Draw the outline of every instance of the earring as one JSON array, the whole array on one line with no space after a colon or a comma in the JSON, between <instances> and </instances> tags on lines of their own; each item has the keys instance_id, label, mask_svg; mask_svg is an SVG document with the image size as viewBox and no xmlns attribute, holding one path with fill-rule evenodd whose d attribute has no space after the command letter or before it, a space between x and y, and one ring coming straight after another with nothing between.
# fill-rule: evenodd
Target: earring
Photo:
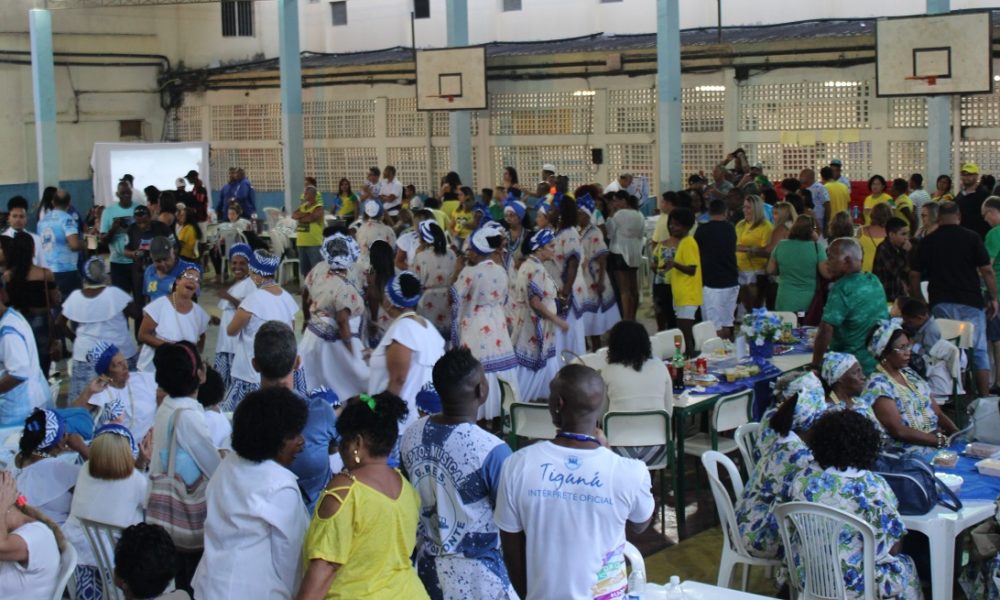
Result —
<instances>
[{"instance_id":1,"label":"earring","mask_svg":"<svg viewBox=\"0 0 1000 600\"><path fill-rule=\"evenodd\" d=\"M358 450L355 448L353 451L354 456L354 460L356 464L360 464L361 460L358 454Z\"/></svg>"}]
</instances>

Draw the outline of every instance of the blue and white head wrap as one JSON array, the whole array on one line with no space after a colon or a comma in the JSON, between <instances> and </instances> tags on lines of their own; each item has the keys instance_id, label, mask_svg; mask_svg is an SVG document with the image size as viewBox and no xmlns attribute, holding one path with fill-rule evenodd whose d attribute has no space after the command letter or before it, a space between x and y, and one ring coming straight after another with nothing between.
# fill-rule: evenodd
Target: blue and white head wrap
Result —
<instances>
[{"instance_id":1,"label":"blue and white head wrap","mask_svg":"<svg viewBox=\"0 0 1000 600\"><path fill-rule=\"evenodd\" d=\"M552 242L554 239L554 235L550 229L541 229L534 234L530 239L529 246L532 253Z\"/></svg>"},{"instance_id":2,"label":"blue and white head wrap","mask_svg":"<svg viewBox=\"0 0 1000 600\"><path fill-rule=\"evenodd\" d=\"M105 404L98 418L98 423L102 425L120 423L125 415L126 409L125 403L120 397L116 397L115 399Z\"/></svg>"},{"instance_id":3,"label":"blue and white head wrap","mask_svg":"<svg viewBox=\"0 0 1000 600\"><path fill-rule=\"evenodd\" d=\"M892 319L879 321L875 328L869 347L869 349L874 357L879 358L885 350L894 332L902 329L902 320L897 317Z\"/></svg>"},{"instance_id":4,"label":"blue and white head wrap","mask_svg":"<svg viewBox=\"0 0 1000 600\"><path fill-rule=\"evenodd\" d=\"M439 414L442 410L442 404L441 399L434 386L432 381L428 381L416 395L415 401L418 409L423 412L429 414Z\"/></svg>"},{"instance_id":5,"label":"blue and white head wrap","mask_svg":"<svg viewBox=\"0 0 1000 600\"><path fill-rule=\"evenodd\" d=\"M540 213L547 216L551 212L553 208L552 206L544 202L537 204L536 213Z\"/></svg>"},{"instance_id":6,"label":"blue and white head wrap","mask_svg":"<svg viewBox=\"0 0 1000 600\"><path fill-rule=\"evenodd\" d=\"M814 373L809 372L795 378L780 394L786 401L797 397L795 411L792 420L792 430L807 431L829 407L821 381Z\"/></svg>"},{"instance_id":7,"label":"blue and white head wrap","mask_svg":"<svg viewBox=\"0 0 1000 600\"><path fill-rule=\"evenodd\" d=\"M320 386L310 391L308 395L310 399L320 398L333 408L337 408L342 405L342 403L335 391L325 386Z\"/></svg>"},{"instance_id":8,"label":"blue and white head wrap","mask_svg":"<svg viewBox=\"0 0 1000 600\"><path fill-rule=\"evenodd\" d=\"M94 371L99 375L107 375L111 363L114 358L119 352L119 348L113 344L103 340L96 343L87 354L87 360L94 366Z\"/></svg>"},{"instance_id":9,"label":"blue and white head wrap","mask_svg":"<svg viewBox=\"0 0 1000 600\"><path fill-rule=\"evenodd\" d=\"M324 239L320 247L320 253L323 258L332 269L343 270L347 269L357 261L360 255L360 248L356 241L353 237L340 233L336 233Z\"/></svg>"},{"instance_id":10,"label":"blue and white head wrap","mask_svg":"<svg viewBox=\"0 0 1000 600\"><path fill-rule=\"evenodd\" d=\"M272 277L278 269L281 261L280 257L274 255L269 252L262 250L256 250L250 257L249 264L249 268L251 272L262 277Z\"/></svg>"},{"instance_id":11,"label":"blue and white head wrap","mask_svg":"<svg viewBox=\"0 0 1000 600\"><path fill-rule=\"evenodd\" d=\"M585 211L587 214L592 216L595 209L595 201L589 194L585 194L580 197L576 199L578 209Z\"/></svg>"},{"instance_id":12,"label":"blue and white head wrap","mask_svg":"<svg viewBox=\"0 0 1000 600\"><path fill-rule=\"evenodd\" d=\"M364 202L363 207L363 212L366 217L370 219L373 219L381 217L383 213L383 206L381 202L373 199L369 199Z\"/></svg>"},{"instance_id":13,"label":"blue and white head wrap","mask_svg":"<svg viewBox=\"0 0 1000 600\"><path fill-rule=\"evenodd\" d=\"M65 434L65 424L62 418L58 414L53 411L47 409L42 411L44 414L44 430L43 439L38 448L40 451L45 452L52 449L61 441ZM25 430L30 432L37 433L41 431L43 426L42 424L32 420L25 425Z\"/></svg>"},{"instance_id":14,"label":"blue and white head wrap","mask_svg":"<svg viewBox=\"0 0 1000 600\"><path fill-rule=\"evenodd\" d=\"M385 292L393 305L403 308L412 308L418 305L422 292L419 280L415 274L409 271L402 271L395 274L385 286ZM417 286L417 293L411 296L406 296L403 291L401 281L405 276L413 279Z\"/></svg>"},{"instance_id":15,"label":"blue and white head wrap","mask_svg":"<svg viewBox=\"0 0 1000 600\"><path fill-rule=\"evenodd\" d=\"M510 211L517 215L519 219L524 219L527 208L524 203L516 199L510 194L504 205L504 212Z\"/></svg>"},{"instance_id":16,"label":"blue and white head wrap","mask_svg":"<svg viewBox=\"0 0 1000 600\"><path fill-rule=\"evenodd\" d=\"M200 264L183 260L178 260L178 269L177 273L182 274L187 271L192 270L199 272L199 276L203 274L203 269Z\"/></svg>"},{"instance_id":17,"label":"blue and white head wrap","mask_svg":"<svg viewBox=\"0 0 1000 600\"><path fill-rule=\"evenodd\" d=\"M102 425L96 429L94 433L94 438L100 435L105 434L117 435L125 438L128 440L133 458L134 459L138 458L139 452L138 446L130 430L124 426L116 423Z\"/></svg>"},{"instance_id":18,"label":"blue and white head wrap","mask_svg":"<svg viewBox=\"0 0 1000 600\"><path fill-rule=\"evenodd\" d=\"M240 242L242 243L237 243L230 247L228 255L230 261L235 256L242 256L249 262L253 253L252 249L248 244Z\"/></svg>"},{"instance_id":19,"label":"blue and white head wrap","mask_svg":"<svg viewBox=\"0 0 1000 600\"><path fill-rule=\"evenodd\" d=\"M106 285L107 281L107 267L102 258L95 256L88 259L83 265L81 269L81 273L84 285L88 287L98 287Z\"/></svg>"},{"instance_id":20,"label":"blue and white head wrap","mask_svg":"<svg viewBox=\"0 0 1000 600\"><path fill-rule=\"evenodd\" d=\"M432 220L427 220L419 222L418 229L420 237L425 243L432 244L434 240L432 225L438 225Z\"/></svg>"},{"instance_id":21,"label":"blue and white head wrap","mask_svg":"<svg viewBox=\"0 0 1000 600\"><path fill-rule=\"evenodd\" d=\"M488 256L493 254L498 249L490 246L489 239L497 237L504 235L495 222L488 222L479 227L469 238L469 244L473 251L482 256Z\"/></svg>"},{"instance_id":22,"label":"blue and white head wrap","mask_svg":"<svg viewBox=\"0 0 1000 600\"><path fill-rule=\"evenodd\" d=\"M848 370L858 363L856 357L850 354L838 352L828 351L824 357L821 372L821 377L827 384L832 386L841 379Z\"/></svg>"}]
</instances>

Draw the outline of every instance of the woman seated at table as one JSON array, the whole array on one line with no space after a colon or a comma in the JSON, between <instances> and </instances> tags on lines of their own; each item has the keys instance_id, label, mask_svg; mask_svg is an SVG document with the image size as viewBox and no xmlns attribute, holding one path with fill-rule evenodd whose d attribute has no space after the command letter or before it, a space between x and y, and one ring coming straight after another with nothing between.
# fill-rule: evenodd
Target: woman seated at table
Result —
<instances>
[{"instance_id":1,"label":"woman seated at table","mask_svg":"<svg viewBox=\"0 0 1000 600\"><path fill-rule=\"evenodd\" d=\"M911 349L909 336L903 331L899 318L878 323L871 334L869 349L879 362L875 371L869 377L862 400L871 406L881 428L892 440L889 444L897 449L904 450L922 446L943 447L947 445L947 436L957 431L957 427L941 410L938 404L931 398L929 384L908 366Z\"/></svg>"},{"instance_id":2,"label":"woman seated at table","mask_svg":"<svg viewBox=\"0 0 1000 600\"><path fill-rule=\"evenodd\" d=\"M671 377L663 361L653 356L650 338L644 326L637 321L620 321L610 329L608 341L608 366L602 369L601 374L606 384L610 411L640 411L665 410L672 412L673 403ZM664 446L643 447L614 447L614 452L653 464L661 458Z\"/></svg>"},{"instance_id":3,"label":"woman seated at table","mask_svg":"<svg viewBox=\"0 0 1000 600\"><path fill-rule=\"evenodd\" d=\"M89 456L89 448L80 435L67 432L67 424L63 417L51 410L36 409L26 420L13 466L9 470L16 480L18 489L26 496L37 509L61 526L69 515L73 493L81 467L73 461L58 457L64 452L75 451L85 459Z\"/></svg>"},{"instance_id":4,"label":"woman seated at table","mask_svg":"<svg viewBox=\"0 0 1000 600\"><path fill-rule=\"evenodd\" d=\"M866 582L874 588L874 597L879 598L894 597L907 600L921 598L920 584L913 561L909 556L898 554L906 530L899 516L896 497L884 479L870 470L879 452L881 444L879 433L871 421L853 411L829 411L819 418L812 427L810 445L814 457L822 470L811 470L802 474L792 486L792 500L816 503L846 511L871 525L875 535L875 582ZM839 552L847 599L861 598L866 585L863 576L862 538L859 532L840 536Z\"/></svg>"},{"instance_id":5,"label":"woman seated at table","mask_svg":"<svg viewBox=\"0 0 1000 600\"><path fill-rule=\"evenodd\" d=\"M877 419L870 404L861 400L866 383L863 371L855 356L845 353L828 351L825 355L821 371L821 377L827 396L828 401L833 405L856 412L877 423Z\"/></svg>"},{"instance_id":6,"label":"woman seated at table","mask_svg":"<svg viewBox=\"0 0 1000 600\"><path fill-rule=\"evenodd\" d=\"M814 422L831 407L825 399L822 383L811 373L795 373L782 376L777 383L775 393L780 402L767 420L767 427L772 431L766 447L759 444L761 458L750 474L742 495L734 508L739 533L751 554L761 558L782 558L784 553L773 507L791 500L791 486L799 478L811 471L819 471L807 444Z\"/></svg>"}]
</instances>

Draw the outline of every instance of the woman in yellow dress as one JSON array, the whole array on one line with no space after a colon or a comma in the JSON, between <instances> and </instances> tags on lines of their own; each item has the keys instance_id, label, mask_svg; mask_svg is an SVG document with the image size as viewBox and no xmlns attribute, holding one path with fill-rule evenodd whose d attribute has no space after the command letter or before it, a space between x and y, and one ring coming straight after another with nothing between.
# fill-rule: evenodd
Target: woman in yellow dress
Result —
<instances>
[{"instance_id":1,"label":"woman in yellow dress","mask_svg":"<svg viewBox=\"0 0 1000 600\"><path fill-rule=\"evenodd\" d=\"M737 265L739 270L740 298L747 311L760 306L760 300L763 296L758 288L758 283L765 281L765 271L769 256L767 248L770 241L773 225L765 218L764 203L760 196L753 195L746 198L743 205L744 218L736 226L737 241L736 252Z\"/></svg>"},{"instance_id":2,"label":"woman in yellow dress","mask_svg":"<svg viewBox=\"0 0 1000 600\"><path fill-rule=\"evenodd\" d=\"M875 174L871 177L867 183L871 194L865 198L863 207L864 215L864 220L866 225L871 223L871 213L876 205L886 203L893 207L893 198L885 191L887 186L885 179L880 175Z\"/></svg>"},{"instance_id":3,"label":"woman in yellow dress","mask_svg":"<svg viewBox=\"0 0 1000 600\"><path fill-rule=\"evenodd\" d=\"M857 236L863 251L862 266L862 272L868 273L872 272L874 258L877 248L886 239L886 233L885 225L892 216L892 209L889 203L878 203L872 210L870 217L870 223L860 228Z\"/></svg>"}]
</instances>

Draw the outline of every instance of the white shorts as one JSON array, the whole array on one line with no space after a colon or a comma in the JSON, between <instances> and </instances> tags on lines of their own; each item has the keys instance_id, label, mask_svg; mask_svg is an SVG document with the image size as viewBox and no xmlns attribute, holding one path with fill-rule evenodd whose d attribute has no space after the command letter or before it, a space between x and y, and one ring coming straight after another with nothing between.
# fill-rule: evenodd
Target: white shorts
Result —
<instances>
[{"instance_id":1,"label":"white shorts","mask_svg":"<svg viewBox=\"0 0 1000 600\"><path fill-rule=\"evenodd\" d=\"M740 286L746 286L755 284L759 276L764 275L764 271L739 271L738 278L738 282Z\"/></svg>"},{"instance_id":2,"label":"white shorts","mask_svg":"<svg viewBox=\"0 0 1000 600\"><path fill-rule=\"evenodd\" d=\"M703 287L703 305L702 316L704 320L712 322L717 330L733 326L739 290L739 285L728 288L717 288Z\"/></svg>"},{"instance_id":3,"label":"white shorts","mask_svg":"<svg viewBox=\"0 0 1000 600\"><path fill-rule=\"evenodd\" d=\"M695 305L688 305L684 306L675 306L675 313L677 318L680 319L692 320L695 319L696 313L699 307Z\"/></svg>"}]
</instances>

